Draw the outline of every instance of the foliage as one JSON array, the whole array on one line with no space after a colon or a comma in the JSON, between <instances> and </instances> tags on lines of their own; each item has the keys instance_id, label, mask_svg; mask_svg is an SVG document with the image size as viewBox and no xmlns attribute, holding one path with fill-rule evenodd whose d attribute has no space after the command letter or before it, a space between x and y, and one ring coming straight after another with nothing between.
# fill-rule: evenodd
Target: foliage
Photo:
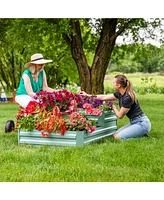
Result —
<instances>
[{"instance_id":1,"label":"foliage","mask_svg":"<svg viewBox=\"0 0 164 200\"><path fill-rule=\"evenodd\" d=\"M46 57L53 60L53 63L47 65L45 69L48 79L48 84L52 87L62 84L64 86L70 82L74 82L81 86L81 88L92 91L93 94L99 93L103 93L103 81L110 58L115 45L115 41L118 36L122 36L132 35L133 42L144 40L144 37L139 39L141 30L146 32L146 37L150 36L156 38L154 29L162 30L160 27L162 20L160 19L153 19L149 20L143 19L121 18L115 19L104 19L100 18L96 19L55 19L47 18L49 19L39 18L34 19L20 18L15 19L0 19L1 31L2 38L1 36L0 65L0 80L1 84L7 85L8 89L13 90L17 88L19 83L19 79L24 68L25 63L30 60L30 57L33 53L40 52ZM130 61L128 64L128 72L133 64ZM153 70L152 63L147 70ZM162 60L160 63L160 69L164 65ZM134 65L133 71L136 71L136 67L140 65ZM154 64L156 64L156 60L153 60ZM127 66L125 62L123 66ZM109 41L104 40L109 38ZM80 45L75 47L75 44ZM143 62L146 64L147 60Z\"/></svg>"},{"instance_id":2,"label":"foliage","mask_svg":"<svg viewBox=\"0 0 164 200\"><path fill-rule=\"evenodd\" d=\"M48 19L25 19L21 18L19 19L9 19L4 31L5 35L4 39L1 43L2 47L0 53L1 57L0 62L0 69L2 76L0 74L0 81L5 83L8 89L12 90L17 89L19 82L20 77L22 73L25 69L24 64L29 61L32 54L38 52L42 53L45 58L53 59L53 63L46 65L45 69L48 79L48 84L53 88L60 84L64 85L64 86L72 81L79 84L78 79L76 66L74 62L71 58L69 49L64 41L62 41L62 36L60 31L53 31L51 22L49 23ZM73 75L67 72L71 70L75 71ZM55 30L57 29L56 25L53 25Z\"/></svg>"},{"instance_id":3,"label":"foliage","mask_svg":"<svg viewBox=\"0 0 164 200\"><path fill-rule=\"evenodd\" d=\"M116 45L114 49L110 63L108 67L108 71L113 72L113 71L117 71L125 73L144 72L144 73L149 72L147 73L159 72L163 71L164 67L163 62L163 46L159 47L149 44L126 44L124 45Z\"/></svg>"},{"instance_id":4,"label":"foliage","mask_svg":"<svg viewBox=\"0 0 164 200\"><path fill-rule=\"evenodd\" d=\"M155 84L152 84L154 85L140 87L140 86L134 88L135 92L139 94L164 94L164 87L160 87Z\"/></svg>"}]
</instances>

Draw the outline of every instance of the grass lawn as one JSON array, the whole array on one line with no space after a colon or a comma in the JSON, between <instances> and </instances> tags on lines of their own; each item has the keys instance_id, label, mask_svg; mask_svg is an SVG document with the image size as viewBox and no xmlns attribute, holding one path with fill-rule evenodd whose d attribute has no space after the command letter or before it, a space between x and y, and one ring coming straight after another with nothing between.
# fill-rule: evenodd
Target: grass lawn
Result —
<instances>
[{"instance_id":1,"label":"grass lawn","mask_svg":"<svg viewBox=\"0 0 164 200\"><path fill-rule=\"evenodd\" d=\"M138 73L131 73L133 74L127 73L129 74L124 74L132 83L134 87L141 86L149 86L155 84L158 86L164 86L164 76L163 76L158 73L142 73L136 72ZM113 79L117 74L121 74L120 72L114 73L112 73L108 75L106 75L104 83L106 83L104 84L112 87ZM141 80L141 78L148 78L148 83L146 83ZM152 78L152 81L149 80Z\"/></svg>"},{"instance_id":2,"label":"grass lawn","mask_svg":"<svg viewBox=\"0 0 164 200\"><path fill-rule=\"evenodd\" d=\"M14 116L17 115L18 105L11 103L0 103L0 160L1 165L0 174L0 182L164 182L164 161L163 157L164 153L164 131L163 118L164 102L163 104L164 95L137 95L142 108L152 122L152 129L150 133L151 138L134 139L126 141L114 140L111 136L94 143L81 147L68 147L42 146L38 147L27 145L18 145L17 132L14 132L6 134L4 128L6 121L10 119L15 120ZM129 121L126 117L123 119L118 121L118 128Z\"/></svg>"}]
</instances>

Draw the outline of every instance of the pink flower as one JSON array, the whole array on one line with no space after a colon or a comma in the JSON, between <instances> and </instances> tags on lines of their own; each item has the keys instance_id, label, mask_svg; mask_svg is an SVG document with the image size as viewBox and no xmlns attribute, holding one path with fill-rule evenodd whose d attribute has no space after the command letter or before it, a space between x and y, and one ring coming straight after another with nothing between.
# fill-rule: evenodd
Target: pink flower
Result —
<instances>
[{"instance_id":1,"label":"pink flower","mask_svg":"<svg viewBox=\"0 0 164 200\"><path fill-rule=\"evenodd\" d=\"M83 105L83 109L84 108L88 110L90 110L92 108L91 104L86 103Z\"/></svg>"},{"instance_id":2,"label":"pink flower","mask_svg":"<svg viewBox=\"0 0 164 200\"><path fill-rule=\"evenodd\" d=\"M102 111L98 109L93 109L91 105L92 104L85 103L87 104L82 105L84 106L82 107L86 109L86 114L96 115L97 116L102 115Z\"/></svg>"}]
</instances>

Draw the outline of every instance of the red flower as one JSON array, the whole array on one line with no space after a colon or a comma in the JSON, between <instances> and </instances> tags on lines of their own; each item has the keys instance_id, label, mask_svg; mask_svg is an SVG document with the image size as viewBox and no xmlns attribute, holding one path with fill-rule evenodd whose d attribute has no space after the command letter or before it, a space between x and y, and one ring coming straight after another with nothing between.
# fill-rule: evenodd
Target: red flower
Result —
<instances>
[{"instance_id":1,"label":"red flower","mask_svg":"<svg viewBox=\"0 0 164 200\"><path fill-rule=\"evenodd\" d=\"M39 107L39 103L35 101L30 101L25 110L25 113L28 114L35 113L35 112L37 108L38 105Z\"/></svg>"}]
</instances>

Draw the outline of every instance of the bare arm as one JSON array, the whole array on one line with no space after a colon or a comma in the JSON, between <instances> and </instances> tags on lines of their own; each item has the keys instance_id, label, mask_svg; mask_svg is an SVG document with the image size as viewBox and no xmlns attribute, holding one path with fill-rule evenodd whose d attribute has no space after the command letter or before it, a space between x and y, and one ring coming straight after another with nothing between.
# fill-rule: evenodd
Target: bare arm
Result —
<instances>
[{"instance_id":1,"label":"bare arm","mask_svg":"<svg viewBox=\"0 0 164 200\"><path fill-rule=\"evenodd\" d=\"M119 119L122 119L130 109L131 108L127 108L121 107L120 111L117 109L115 105L112 105L112 108L116 115Z\"/></svg>"},{"instance_id":2,"label":"bare arm","mask_svg":"<svg viewBox=\"0 0 164 200\"><path fill-rule=\"evenodd\" d=\"M118 99L112 94L105 95L101 94L97 95L96 94L96 98L100 100L107 101L114 101ZM83 91L82 90L81 94L89 96L93 96L89 94L88 94Z\"/></svg>"},{"instance_id":3,"label":"bare arm","mask_svg":"<svg viewBox=\"0 0 164 200\"><path fill-rule=\"evenodd\" d=\"M99 94L101 95L96 95L97 99L105 101L114 101L118 99L112 94L104 95Z\"/></svg>"},{"instance_id":4,"label":"bare arm","mask_svg":"<svg viewBox=\"0 0 164 200\"><path fill-rule=\"evenodd\" d=\"M30 80L29 76L26 74L25 73L22 77L24 81L25 88L29 96L31 96L32 98L36 95L35 94L33 91Z\"/></svg>"}]
</instances>

